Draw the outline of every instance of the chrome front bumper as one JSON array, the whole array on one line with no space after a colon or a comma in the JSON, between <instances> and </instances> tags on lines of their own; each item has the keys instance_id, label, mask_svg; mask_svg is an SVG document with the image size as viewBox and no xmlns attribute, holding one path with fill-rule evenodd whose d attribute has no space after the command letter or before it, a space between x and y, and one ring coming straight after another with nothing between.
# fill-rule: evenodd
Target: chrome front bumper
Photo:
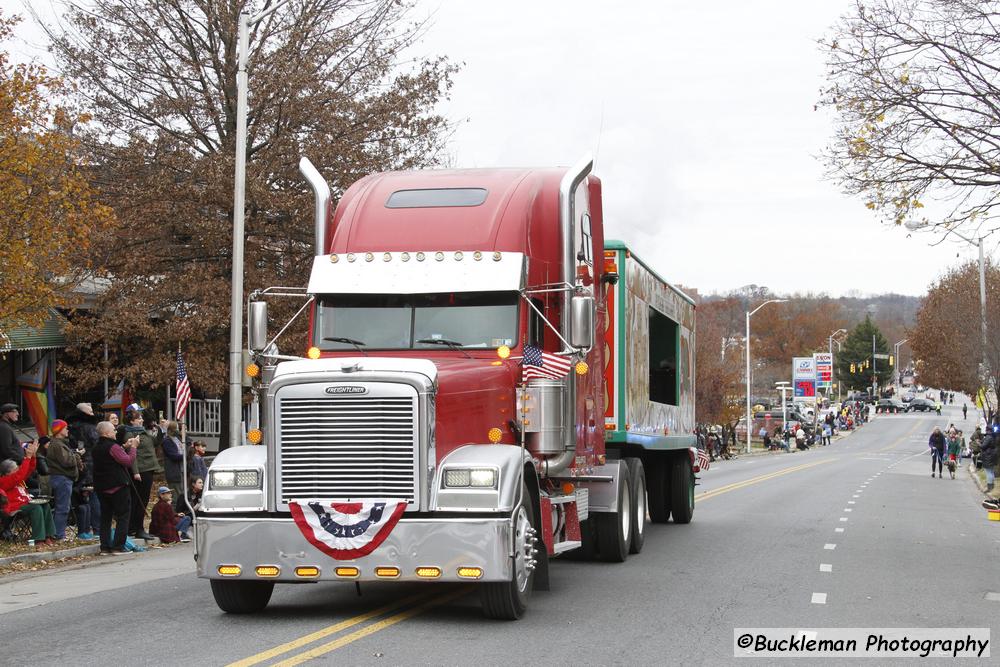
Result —
<instances>
[{"instance_id":1,"label":"chrome front bumper","mask_svg":"<svg viewBox=\"0 0 1000 667\"><path fill-rule=\"evenodd\" d=\"M501 516L495 518L451 519L401 519L383 543L368 556L351 560L336 560L317 549L305 539L292 519L267 518L263 519L199 517L196 533L198 551L197 572L199 577L214 579L269 580L281 582L336 581L471 581L458 575L458 568L480 568L483 573L478 581L510 581L512 574L509 547L510 518ZM278 576L260 577L254 572L258 566L278 566ZM417 577L416 569L438 567L442 573L436 578ZM241 571L238 576L220 576L218 569L224 565L238 565ZM376 567L394 567L399 569L399 577L376 576ZM311 577L298 576L295 571L299 567L317 567L320 575ZM337 576L336 567L357 567L358 576Z\"/></svg>"}]
</instances>

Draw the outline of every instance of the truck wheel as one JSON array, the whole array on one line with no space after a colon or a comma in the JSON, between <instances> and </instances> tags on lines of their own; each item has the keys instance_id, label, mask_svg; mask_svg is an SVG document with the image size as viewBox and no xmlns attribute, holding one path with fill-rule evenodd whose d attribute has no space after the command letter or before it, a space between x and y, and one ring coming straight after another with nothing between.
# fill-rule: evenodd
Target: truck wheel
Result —
<instances>
[{"instance_id":1,"label":"truck wheel","mask_svg":"<svg viewBox=\"0 0 1000 667\"><path fill-rule=\"evenodd\" d=\"M533 575L537 551L535 546L538 541L537 529L533 524L534 518L533 501L527 486L523 490L523 501L514 514L514 555L512 559L512 579L506 582L489 582L481 585L481 602L484 614L488 618L500 620L516 620L521 618L526 610L533 583Z\"/></svg>"},{"instance_id":2,"label":"truck wheel","mask_svg":"<svg viewBox=\"0 0 1000 667\"><path fill-rule=\"evenodd\" d=\"M670 469L672 507L674 522L680 524L686 524L690 522L693 516L694 508L694 475L689 461L685 458L679 458L672 462Z\"/></svg>"},{"instance_id":3,"label":"truck wheel","mask_svg":"<svg viewBox=\"0 0 1000 667\"><path fill-rule=\"evenodd\" d=\"M219 608L226 613L237 614L245 614L254 613L262 610L267 606L273 591L274 581L256 581L220 580L212 579L211 584L212 593Z\"/></svg>"},{"instance_id":4,"label":"truck wheel","mask_svg":"<svg viewBox=\"0 0 1000 667\"><path fill-rule=\"evenodd\" d=\"M671 502L669 470L668 462L663 457L649 458L648 472L646 477L648 488L648 506L650 518L653 523L667 523L671 514Z\"/></svg>"},{"instance_id":5,"label":"truck wheel","mask_svg":"<svg viewBox=\"0 0 1000 667\"><path fill-rule=\"evenodd\" d=\"M619 480L618 489L617 512L599 512L592 515L595 520L595 527L597 532L598 546L602 560L609 562L624 562L629 552L631 541L633 511L631 505L632 496L627 467L621 466L624 473Z\"/></svg>"},{"instance_id":6,"label":"truck wheel","mask_svg":"<svg viewBox=\"0 0 1000 667\"><path fill-rule=\"evenodd\" d=\"M629 550L629 554L637 554L641 552L644 542L647 505L647 495L645 471L642 462L639 458L627 458L626 462L629 472L629 478L632 495L631 499L632 515L632 533Z\"/></svg>"}]
</instances>

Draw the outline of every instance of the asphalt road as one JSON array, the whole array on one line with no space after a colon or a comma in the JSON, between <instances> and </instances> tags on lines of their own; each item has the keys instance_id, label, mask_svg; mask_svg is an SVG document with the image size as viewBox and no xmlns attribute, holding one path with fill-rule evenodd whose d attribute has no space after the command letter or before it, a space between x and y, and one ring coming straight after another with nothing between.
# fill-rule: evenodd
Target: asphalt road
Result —
<instances>
[{"instance_id":1,"label":"asphalt road","mask_svg":"<svg viewBox=\"0 0 1000 667\"><path fill-rule=\"evenodd\" d=\"M127 661L132 664L301 664L506 664L529 661L550 664L713 664L732 660L734 627L990 627L997 636L1000 590L1000 523L987 522L976 490L961 467L958 480L930 478L926 441L932 426L962 421L960 408L946 407L944 415L885 415L830 446L790 455L747 457L713 466L698 488L695 518L691 525L649 525L644 551L623 564L556 561L551 568L552 591L534 594L527 617L517 623L486 621L467 586L366 584L359 598L352 583L278 587L266 612L256 617L227 616L217 610L207 584L190 574L190 549L184 546L78 570L0 581L0 664L89 664Z\"/></svg>"}]
</instances>

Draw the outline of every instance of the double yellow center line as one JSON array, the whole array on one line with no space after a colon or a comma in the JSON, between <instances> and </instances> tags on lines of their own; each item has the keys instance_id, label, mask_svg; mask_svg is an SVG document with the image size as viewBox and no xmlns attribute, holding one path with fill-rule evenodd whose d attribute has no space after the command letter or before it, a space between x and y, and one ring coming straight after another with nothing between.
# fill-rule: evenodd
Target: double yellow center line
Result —
<instances>
[{"instance_id":1,"label":"double yellow center line","mask_svg":"<svg viewBox=\"0 0 1000 667\"><path fill-rule=\"evenodd\" d=\"M696 503L720 495L778 477L817 466L834 461L837 458L826 459L790 467L724 486L711 490L695 497Z\"/></svg>"},{"instance_id":2,"label":"double yellow center line","mask_svg":"<svg viewBox=\"0 0 1000 667\"><path fill-rule=\"evenodd\" d=\"M434 607L441 605L468 594L473 590L471 586L463 586L431 598L422 603L371 624L326 643L276 662L273 666L290 667L321 656L357 640L389 627ZM250 667L294 651L301 649L310 644L370 620L412 604L427 597L425 592L413 595L326 627L286 643L229 664L228 667Z\"/></svg>"}]
</instances>

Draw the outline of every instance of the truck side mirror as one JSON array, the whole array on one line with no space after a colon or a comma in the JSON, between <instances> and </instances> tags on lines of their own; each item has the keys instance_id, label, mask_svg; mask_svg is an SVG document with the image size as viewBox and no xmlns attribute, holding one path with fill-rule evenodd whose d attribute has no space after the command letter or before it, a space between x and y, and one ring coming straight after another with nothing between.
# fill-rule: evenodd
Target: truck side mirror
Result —
<instances>
[{"instance_id":1,"label":"truck side mirror","mask_svg":"<svg viewBox=\"0 0 1000 667\"><path fill-rule=\"evenodd\" d=\"M249 305L248 340L248 345L249 349L255 352L261 352L267 344L267 303L263 301L252 301Z\"/></svg>"},{"instance_id":2,"label":"truck side mirror","mask_svg":"<svg viewBox=\"0 0 1000 667\"><path fill-rule=\"evenodd\" d=\"M590 349L594 343L594 318L595 302L593 297L589 296L578 295L571 298L571 344L575 347L583 349Z\"/></svg>"}]
</instances>

